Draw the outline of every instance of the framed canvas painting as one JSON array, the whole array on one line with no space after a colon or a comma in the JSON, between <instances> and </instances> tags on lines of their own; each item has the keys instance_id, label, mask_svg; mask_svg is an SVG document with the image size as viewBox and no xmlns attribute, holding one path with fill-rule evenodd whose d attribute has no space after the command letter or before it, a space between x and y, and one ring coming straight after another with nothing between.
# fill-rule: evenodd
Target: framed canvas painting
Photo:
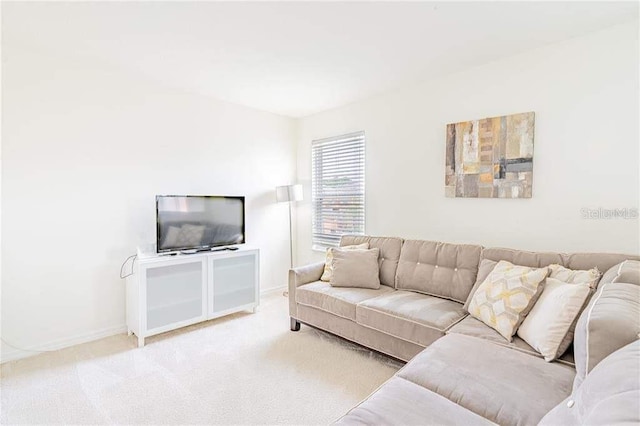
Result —
<instances>
[{"instance_id":1,"label":"framed canvas painting","mask_svg":"<svg viewBox=\"0 0 640 426\"><path fill-rule=\"evenodd\" d=\"M445 192L447 197L496 198L532 198L534 130L535 112L523 113L450 124L447 124L446 152Z\"/></svg>"}]
</instances>

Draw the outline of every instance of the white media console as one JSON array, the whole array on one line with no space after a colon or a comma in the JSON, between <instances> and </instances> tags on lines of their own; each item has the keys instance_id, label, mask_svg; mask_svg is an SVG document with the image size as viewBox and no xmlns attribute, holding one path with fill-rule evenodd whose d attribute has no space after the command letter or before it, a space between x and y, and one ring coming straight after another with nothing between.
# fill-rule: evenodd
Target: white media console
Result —
<instances>
[{"instance_id":1,"label":"white media console","mask_svg":"<svg viewBox=\"0 0 640 426\"><path fill-rule=\"evenodd\" d=\"M126 317L128 333L137 335L139 348L143 346L145 338L182 327L244 310L250 310L254 312L259 304L259 250L242 247L235 251L211 251L192 254L159 255L153 250L139 248L133 274L127 278L126 299Z\"/></svg>"}]
</instances>

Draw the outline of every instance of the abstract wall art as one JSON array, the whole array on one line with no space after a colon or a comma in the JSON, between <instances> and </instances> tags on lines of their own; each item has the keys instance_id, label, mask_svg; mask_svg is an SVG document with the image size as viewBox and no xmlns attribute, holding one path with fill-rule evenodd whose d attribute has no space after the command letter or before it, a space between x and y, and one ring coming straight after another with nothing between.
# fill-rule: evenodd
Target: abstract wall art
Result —
<instances>
[{"instance_id":1,"label":"abstract wall art","mask_svg":"<svg viewBox=\"0 0 640 426\"><path fill-rule=\"evenodd\" d=\"M534 112L523 113L450 124L447 125L445 191L447 197L494 198L532 198L534 127L535 116Z\"/></svg>"}]
</instances>

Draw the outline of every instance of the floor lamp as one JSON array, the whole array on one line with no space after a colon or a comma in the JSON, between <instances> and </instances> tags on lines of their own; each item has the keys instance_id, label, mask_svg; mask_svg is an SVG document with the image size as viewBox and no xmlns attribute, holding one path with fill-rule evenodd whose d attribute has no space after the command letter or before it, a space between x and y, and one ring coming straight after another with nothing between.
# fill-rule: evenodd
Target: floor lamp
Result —
<instances>
[{"instance_id":1,"label":"floor lamp","mask_svg":"<svg viewBox=\"0 0 640 426\"><path fill-rule=\"evenodd\" d=\"M298 184L290 185L280 186L276 187L276 198L278 203L282 203L285 202L289 204L289 224L290 256L290 267L293 268L293 254L292 231L292 203L294 202L303 200L303 190L302 185ZM285 291L285 296L288 293Z\"/></svg>"}]
</instances>

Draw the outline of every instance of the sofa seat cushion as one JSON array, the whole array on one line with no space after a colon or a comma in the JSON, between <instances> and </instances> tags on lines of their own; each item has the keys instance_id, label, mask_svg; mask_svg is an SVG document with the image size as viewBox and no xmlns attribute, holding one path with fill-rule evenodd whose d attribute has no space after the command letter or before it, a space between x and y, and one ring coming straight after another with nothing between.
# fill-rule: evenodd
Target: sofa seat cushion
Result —
<instances>
[{"instance_id":1,"label":"sofa seat cushion","mask_svg":"<svg viewBox=\"0 0 640 426\"><path fill-rule=\"evenodd\" d=\"M527 354L542 358L542 355L533 348L522 339L516 335L512 342L508 342L496 331L482 322L470 316L466 316L463 320L456 324L447 331L447 334L455 333L483 339L492 342L501 346L507 347ZM572 366L574 366L574 360L572 346L556 361Z\"/></svg>"},{"instance_id":2,"label":"sofa seat cushion","mask_svg":"<svg viewBox=\"0 0 640 426\"><path fill-rule=\"evenodd\" d=\"M352 288L348 288L332 287L329 283L322 281L317 281L298 287L295 292L296 302L300 304L313 307L353 321L356 321L356 306L359 302L376 297L389 292L394 292L393 288L383 285L378 289Z\"/></svg>"},{"instance_id":3,"label":"sofa seat cushion","mask_svg":"<svg viewBox=\"0 0 640 426\"><path fill-rule=\"evenodd\" d=\"M543 360L482 339L456 334L449 334L435 342L415 357L396 374L441 395L469 410L496 423L506 425L534 425L550 410L570 394L575 371L572 367L557 363L548 363Z\"/></svg>"},{"instance_id":4,"label":"sofa seat cushion","mask_svg":"<svg viewBox=\"0 0 640 426\"><path fill-rule=\"evenodd\" d=\"M459 321L466 315L460 303L440 298L407 291L398 290L359 303L356 308L356 322L362 325L379 330L398 338L423 346L427 346L437 339L443 336L446 330Z\"/></svg>"},{"instance_id":5,"label":"sofa seat cushion","mask_svg":"<svg viewBox=\"0 0 640 426\"><path fill-rule=\"evenodd\" d=\"M341 425L455 425L489 425L493 423L437 394L426 389L410 381L397 377L393 377L380 388L357 406L352 409L334 424Z\"/></svg>"}]
</instances>

